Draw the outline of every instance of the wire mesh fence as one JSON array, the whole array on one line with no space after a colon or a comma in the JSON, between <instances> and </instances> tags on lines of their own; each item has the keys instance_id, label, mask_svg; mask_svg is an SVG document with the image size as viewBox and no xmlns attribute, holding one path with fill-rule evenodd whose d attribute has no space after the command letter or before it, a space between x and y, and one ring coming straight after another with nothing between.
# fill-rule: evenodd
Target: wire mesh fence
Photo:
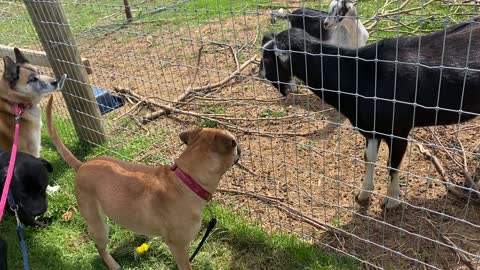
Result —
<instances>
[{"instance_id":1,"label":"wire mesh fence","mask_svg":"<svg viewBox=\"0 0 480 270\"><path fill-rule=\"evenodd\" d=\"M386 211L382 207L383 198L388 191L388 144L381 144L374 172L376 184L368 207L359 206L355 200L365 173L365 141L353 124L312 92L319 91L300 82L287 82L296 85L298 90L283 98L267 80L258 79L263 33L280 32L288 27L284 19L272 23L272 12L291 11L304 6L329 12L330 1L198 0L174 1L135 0L75 1L61 1L81 55L91 72L88 76L92 90L105 91L124 99L125 104L101 116L108 142L99 146L107 154L152 165L169 163L180 153L181 145L176 133L194 127L216 127L228 129L237 135L244 151L240 166L233 168L221 182L217 199L221 204L271 232L279 230L293 234L319 247L356 259L368 268L401 269L454 269L478 267L480 253L478 173L478 120L415 128L408 137L409 143L399 171L402 207ZM390 37L428 34L471 19L478 14L478 1L438 0L420 1L366 0L355 3L358 18L369 35L368 44ZM2 45L39 51L43 49L22 1L0 1L0 38ZM56 94L58 127L75 143L78 139L60 94ZM478 59L470 59L472 77L479 76ZM126 17L126 6L132 15Z\"/></svg>"}]
</instances>

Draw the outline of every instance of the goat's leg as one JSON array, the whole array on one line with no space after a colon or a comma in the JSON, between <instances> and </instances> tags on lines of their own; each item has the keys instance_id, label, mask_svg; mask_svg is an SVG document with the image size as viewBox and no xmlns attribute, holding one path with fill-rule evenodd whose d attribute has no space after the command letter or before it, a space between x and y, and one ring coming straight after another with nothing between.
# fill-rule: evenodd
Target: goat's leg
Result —
<instances>
[{"instance_id":1,"label":"goat's leg","mask_svg":"<svg viewBox=\"0 0 480 270\"><path fill-rule=\"evenodd\" d=\"M356 201L360 203L365 202L369 200L374 187L374 175L375 163L377 159L380 140L379 138L367 138L366 144L366 148L364 156L366 172L362 185L362 190L358 193L356 197Z\"/></svg>"},{"instance_id":2,"label":"goat's leg","mask_svg":"<svg viewBox=\"0 0 480 270\"><path fill-rule=\"evenodd\" d=\"M404 155L406 151L407 145L408 143L406 139L393 138L391 141L391 144L389 144L390 154L389 168L390 182L387 192L386 196L384 199L384 205L386 209L392 209L398 207L401 203L399 200L400 191L399 174L399 169Z\"/></svg>"}]
</instances>

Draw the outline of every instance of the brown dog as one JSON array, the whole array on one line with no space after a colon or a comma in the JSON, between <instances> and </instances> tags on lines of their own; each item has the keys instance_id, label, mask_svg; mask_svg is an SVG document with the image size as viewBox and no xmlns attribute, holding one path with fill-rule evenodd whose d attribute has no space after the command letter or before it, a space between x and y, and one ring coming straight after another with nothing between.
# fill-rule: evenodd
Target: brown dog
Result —
<instances>
[{"instance_id":1,"label":"brown dog","mask_svg":"<svg viewBox=\"0 0 480 270\"><path fill-rule=\"evenodd\" d=\"M47 121L48 131L54 144L67 163L76 171L75 184L75 191L79 209L87 224L91 236L95 242L98 251L109 269L120 269L119 265L106 250L108 239L108 228L104 220L104 214L118 224L139 234L151 236L163 236L180 270L191 269L187 252L187 248L190 242L198 233L201 225L202 210L208 203L184 183L169 166L150 167L143 165L117 160L109 157L98 157L82 163L66 148L58 136L52 120L52 97L48 100L47 111ZM179 138L188 146L175 162L179 169L187 174L206 191L211 195L216 190L220 179L227 170L240 159L240 149L234 136L227 131L215 129L198 129L181 133Z\"/></svg>"},{"instance_id":2,"label":"brown dog","mask_svg":"<svg viewBox=\"0 0 480 270\"><path fill-rule=\"evenodd\" d=\"M4 68L3 75L0 80L0 150L6 151L10 151L12 146L15 124L15 114L12 107L16 104L26 108L21 118L21 125L19 137L18 151L30 154L37 158L40 158L41 132L41 112L39 104L44 94L51 92L56 90L59 83L54 79L40 74L37 68L29 63L19 49L15 48L14 50L16 61L15 63L9 56L3 56Z\"/></svg>"}]
</instances>

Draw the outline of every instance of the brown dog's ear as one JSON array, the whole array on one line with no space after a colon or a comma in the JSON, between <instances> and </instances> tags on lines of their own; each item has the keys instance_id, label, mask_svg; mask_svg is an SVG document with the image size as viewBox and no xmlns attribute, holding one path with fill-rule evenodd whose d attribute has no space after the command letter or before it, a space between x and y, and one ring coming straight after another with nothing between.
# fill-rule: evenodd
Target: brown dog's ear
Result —
<instances>
[{"instance_id":1,"label":"brown dog's ear","mask_svg":"<svg viewBox=\"0 0 480 270\"><path fill-rule=\"evenodd\" d=\"M193 129L195 130L191 130L183 132L180 133L179 136L182 142L188 145L191 140L196 137L196 135L202 130L200 129Z\"/></svg>"},{"instance_id":2,"label":"brown dog's ear","mask_svg":"<svg viewBox=\"0 0 480 270\"><path fill-rule=\"evenodd\" d=\"M30 63L29 62L25 57L21 51L17 48L14 48L15 58L16 58L16 62L20 64L26 63Z\"/></svg>"},{"instance_id":3,"label":"brown dog's ear","mask_svg":"<svg viewBox=\"0 0 480 270\"><path fill-rule=\"evenodd\" d=\"M8 56L4 56L3 58L4 66L4 77L7 81L11 83L19 79L18 68L14 61Z\"/></svg>"},{"instance_id":4,"label":"brown dog's ear","mask_svg":"<svg viewBox=\"0 0 480 270\"><path fill-rule=\"evenodd\" d=\"M216 144L221 148L219 149L224 149L228 151L237 146L237 143L233 137L229 135L223 133L219 133L215 135L215 140Z\"/></svg>"}]
</instances>

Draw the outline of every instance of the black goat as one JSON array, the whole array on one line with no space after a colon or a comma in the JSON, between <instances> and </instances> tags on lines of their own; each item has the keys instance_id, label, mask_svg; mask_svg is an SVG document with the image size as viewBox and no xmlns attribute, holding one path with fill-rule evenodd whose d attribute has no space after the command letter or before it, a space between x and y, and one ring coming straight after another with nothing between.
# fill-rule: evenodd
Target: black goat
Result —
<instances>
[{"instance_id":1,"label":"black goat","mask_svg":"<svg viewBox=\"0 0 480 270\"><path fill-rule=\"evenodd\" d=\"M272 22L278 19L288 20L289 24L289 28L298 28L303 29L312 36L321 40L325 43L345 48L357 48L365 45L369 37L369 33L361 22L357 17L358 16L356 7L348 0L333 0L330 4L328 13L323 11L305 8L301 8L289 13L285 14L278 12L271 12Z\"/></svg>"},{"instance_id":2,"label":"black goat","mask_svg":"<svg viewBox=\"0 0 480 270\"><path fill-rule=\"evenodd\" d=\"M300 29L292 28L276 34L266 34L263 39L263 48L260 72L260 77L269 81L284 95L288 95L289 83L294 76L303 81L314 93L347 117L350 121L366 138L366 173L361 190L355 199L360 202L369 200L373 189L374 164L377 158L378 148L381 140L386 141L390 150L389 171L391 179L385 200L385 208L393 208L401 204L398 199L400 192L398 170L407 146L407 138L412 127L455 124L475 118L480 112L480 18L476 18L471 22L465 22L428 35L418 36L408 36L386 39L358 49L358 58L357 50L343 49L323 44L317 39Z\"/></svg>"}]
</instances>

